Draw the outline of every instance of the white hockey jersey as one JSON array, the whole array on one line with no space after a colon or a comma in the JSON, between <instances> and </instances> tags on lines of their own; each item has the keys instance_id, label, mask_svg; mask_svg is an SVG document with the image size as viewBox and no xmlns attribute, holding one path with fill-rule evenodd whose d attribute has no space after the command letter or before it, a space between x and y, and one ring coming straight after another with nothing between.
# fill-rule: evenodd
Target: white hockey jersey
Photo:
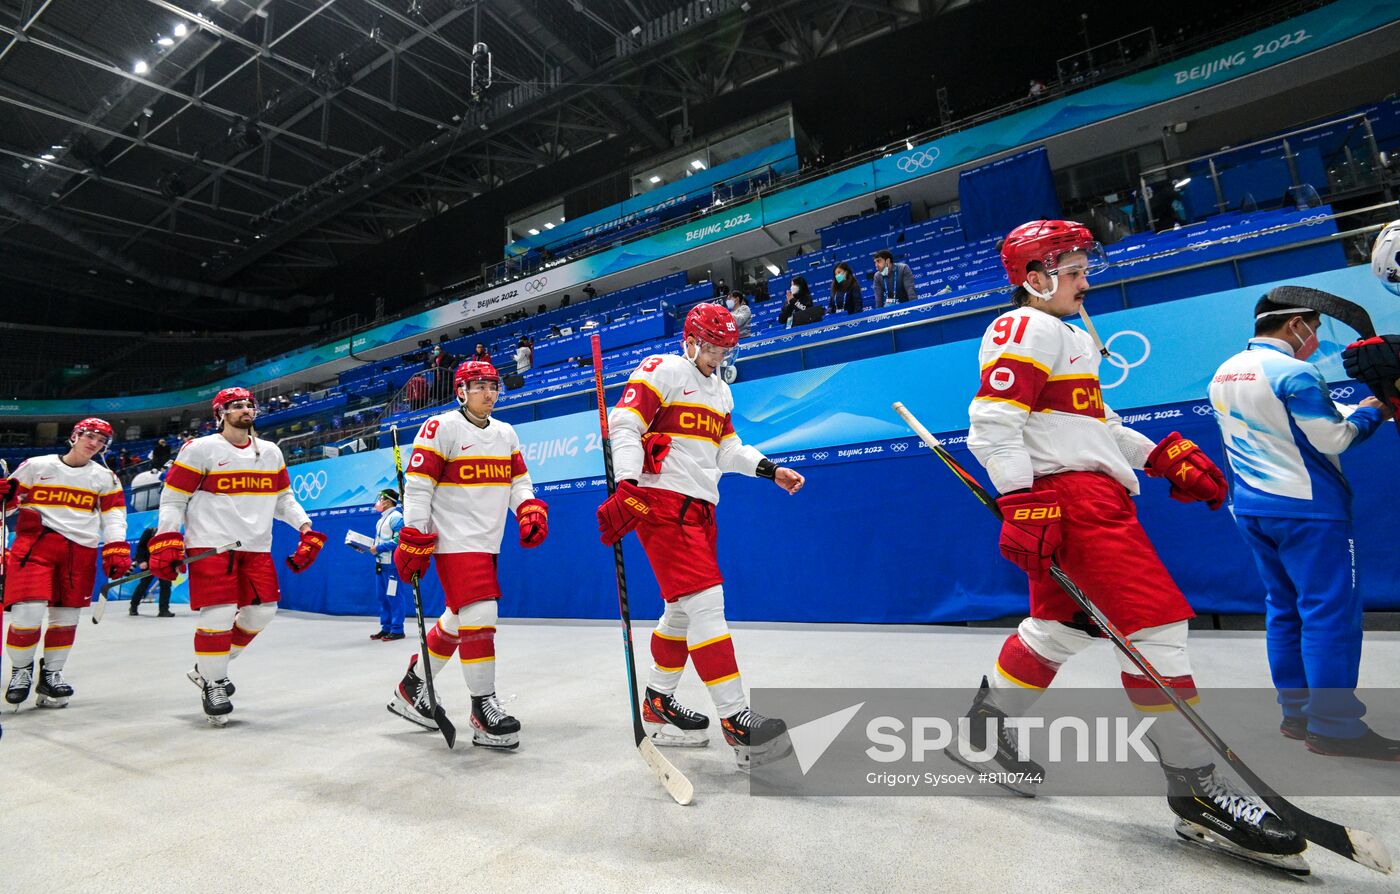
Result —
<instances>
[{"instance_id":1,"label":"white hockey jersey","mask_svg":"<svg viewBox=\"0 0 1400 894\"><path fill-rule=\"evenodd\" d=\"M519 439L512 425L492 418L484 429L470 423L459 409L429 418L419 430L408 465L404 492L403 525L427 533L437 533L436 553L499 553L507 518L525 501L534 498L534 489L521 452Z\"/></svg>"},{"instance_id":2,"label":"white hockey jersey","mask_svg":"<svg viewBox=\"0 0 1400 894\"><path fill-rule=\"evenodd\" d=\"M740 441L732 425L733 398L729 387L718 374L703 376L694 363L679 355L653 355L642 362L629 378L621 398L608 416L616 480L636 479L639 486L671 490L715 505L719 499L718 484L723 472L734 472L753 477L764 454ZM671 435L671 447L658 475L643 472L642 438L648 431Z\"/></svg>"},{"instance_id":3,"label":"white hockey jersey","mask_svg":"<svg viewBox=\"0 0 1400 894\"><path fill-rule=\"evenodd\" d=\"M1122 425L1119 416L1104 402L1098 373L1101 357L1088 334L1047 313L1031 308L1019 308L1000 315L985 332L980 347L981 385L970 407L969 448L985 468L999 494L1029 488L1035 479L1067 471L1095 471L1114 477L1134 496L1140 489L1134 469L1142 469L1154 445L1150 439Z\"/></svg>"},{"instance_id":4,"label":"white hockey jersey","mask_svg":"<svg viewBox=\"0 0 1400 894\"><path fill-rule=\"evenodd\" d=\"M275 443L253 437L245 447L236 447L217 432L186 443L167 474L160 501L157 530L159 534L185 529L186 549L215 548L239 540L239 552L270 552L272 544L272 520L280 519L298 530L310 520L290 489L290 480L282 453Z\"/></svg>"},{"instance_id":5,"label":"white hockey jersey","mask_svg":"<svg viewBox=\"0 0 1400 894\"><path fill-rule=\"evenodd\" d=\"M126 509L122 487L113 472L99 462L93 461L76 468L65 463L59 454L29 458L10 476L20 483L17 493L5 510L11 511L17 506L37 510L45 527L82 546L95 548L101 544L124 541L126 537Z\"/></svg>"}]
</instances>

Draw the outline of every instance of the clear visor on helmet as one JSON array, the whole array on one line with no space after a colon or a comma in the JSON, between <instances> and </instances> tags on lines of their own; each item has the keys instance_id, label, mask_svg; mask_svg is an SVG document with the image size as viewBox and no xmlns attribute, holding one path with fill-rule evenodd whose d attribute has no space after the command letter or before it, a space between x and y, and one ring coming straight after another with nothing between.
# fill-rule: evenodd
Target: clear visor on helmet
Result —
<instances>
[{"instance_id":1,"label":"clear visor on helmet","mask_svg":"<svg viewBox=\"0 0 1400 894\"><path fill-rule=\"evenodd\" d=\"M689 341L686 345L686 354L693 361L703 358L717 366L730 365L733 361L733 357L737 356L738 346L726 348L697 338L692 347Z\"/></svg>"},{"instance_id":2,"label":"clear visor on helmet","mask_svg":"<svg viewBox=\"0 0 1400 894\"><path fill-rule=\"evenodd\" d=\"M1079 273L1087 276L1099 273L1108 267L1110 262L1102 245L1096 241L1084 246L1077 246L1046 257L1042 261L1047 273L1053 276Z\"/></svg>"},{"instance_id":3,"label":"clear visor on helmet","mask_svg":"<svg viewBox=\"0 0 1400 894\"><path fill-rule=\"evenodd\" d=\"M255 417L257 413L257 407L256 402L250 399L237 399L224 404L223 410L224 414L237 410L249 410Z\"/></svg>"},{"instance_id":4,"label":"clear visor on helmet","mask_svg":"<svg viewBox=\"0 0 1400 894\"><path fill-rule=\"evenodd\" d=\"M501 387L498 381L482 379L475 379L464 382L461 387L464 389L464 393L468 395L475 394L489 394L498 396L501 392Z\"/></svg>"},{"instance_id":5,"label":"clear visor on helmet","mask_svg":"<svg viewBox=\"0 0 1400 894\"><path fill-rule=\"evenodd\" d=\"M75 443L79 440L87 440L97 445L99 449L105 450L111 444L111 439L106 433L94 428L80 428L74 432L73 441Z\"/></svg>"}]
</instances>

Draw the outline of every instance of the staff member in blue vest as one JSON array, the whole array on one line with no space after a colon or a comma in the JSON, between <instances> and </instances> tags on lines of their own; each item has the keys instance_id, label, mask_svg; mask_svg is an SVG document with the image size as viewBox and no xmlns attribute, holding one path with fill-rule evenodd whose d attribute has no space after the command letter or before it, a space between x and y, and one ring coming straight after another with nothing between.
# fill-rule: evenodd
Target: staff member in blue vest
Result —
<instances>
[{"instance_id":1,"label":"staff member in blue vest","mask_svg":"<svg viewBox=\"0 0 1400 894\"><path fill-rule=\"evenodd\" d=\"M398 543L399 533L403 525L403 516L399 509L400 496L397 490L386 488L380 492L373 508L381 514L376 527L374 550L379 599L381 608L380 630L369 638L376 640L389 641L404 639L405 598L399 589L399 584L393 560L393 554Z\"/></svg>"},{"instance_id":2,"label":"staff member in blue vest","mask_svg":"<svg viewBox=\"0 0 1400 894\"><path fill-rule=\"evenodd\" d=\"M1352 492L1337 456L1371 436L1393 413L1371 396L1355 406L1334 404L1322 372L1308 360L1319 347L1318 332L1327 294L1283 285L1256 303L1254 333L1245 350L1225 361L1211 381L1209 391L1234 475L1231 506L1239 531L1250 548L1266 589L1266 640L1271 673L1283 714L1281 733L1291 739L1305 739L1307 749L1320 754L1400 761L1400 741L1380 736L1361 719L1367 708L1355 695L1362 647L1363 605L1357 585L1351 512Z\"/></svg>"}]
</instances>

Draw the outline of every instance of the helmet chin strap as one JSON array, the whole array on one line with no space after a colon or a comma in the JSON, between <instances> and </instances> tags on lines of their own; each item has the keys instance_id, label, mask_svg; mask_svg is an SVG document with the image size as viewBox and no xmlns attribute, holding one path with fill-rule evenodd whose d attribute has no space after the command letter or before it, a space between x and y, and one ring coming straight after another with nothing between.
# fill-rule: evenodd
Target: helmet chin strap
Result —
<instances>
[{"instance_id":1,"label":"helmet chin strap","mask_svg":"<svg viewBox=\"0 0 1400 894\"><path fill-rule=\"evenodd\" d=\"M683 339L682 344L682 353L685 358L698 368L698 361L701 351L699 343L694 344L695 350L693 356L691 353L691 346L688 340Z\"/></svg>"},{"instance_id":2,"label":"helmet chin strap","mask_svg":"<svg viewBox=\"0 0 1400 894\"><path fill-rule=\"evenodd\" d=\"M1023 288L1030 294L1035 297L1047 302L1051 300L1058 287L1058 273L1048 273L1051 281L1049 292L1041 292L1031 285L1029 278L1024 281Z\"/></svg>"}]
</instances>

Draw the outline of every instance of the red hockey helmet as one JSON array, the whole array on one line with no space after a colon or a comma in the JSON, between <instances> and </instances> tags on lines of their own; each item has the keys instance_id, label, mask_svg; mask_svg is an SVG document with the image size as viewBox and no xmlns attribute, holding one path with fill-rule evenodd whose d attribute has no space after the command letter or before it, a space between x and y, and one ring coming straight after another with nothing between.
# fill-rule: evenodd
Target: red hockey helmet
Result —
<instances>
[{"instance_id":1,"label":"red hockey helmet","mask_svg":"<svg viewBox=\"0 0 1400 894\"><path fill-rule=\"evenodd\" d=\"M81 435L91 432L106 436L108 446L114 439L113 427L105 420L95 417L90 417L77 422L73 427L69 440L70 445L74 444Z\"/></svg>"},{"instance_id":2,"label":"red hockey helmet","mask_svg":"<svg viewBox=\"0 0 1400 894\"><path fill-rule=\"evenodd\" d=\"M257 409L257 402L253 395L248 389L241 387L232 387L223 389L217 393L212 402L213 417L217 421L221 421L229 404L236 401L245 400L251 402L254 408Z\"/></svg>"},{"instance_id":3,"label":"red hockey helmet","mask_svg":"<svg viewBox=\"0 0 1400 894\"><path fill-rule=\"evenodd\" d=\"M473 360L468 360L460 363L454 374L453 380L454 390L463 384L478 380L482 380L500 383L500 376L494 365L489 362Z\"/></svg>"},{"instance_id":4,"label":"red hockey helmet","mask_svg":"<svg viewBox=\"0 0 1400 894\"><path fill-rule=\"evenodd\" d=\"M737 346L739 339L739 333L733 317L729 310L719 304L701 303L692 308L687 315L683 328L684 337L694 336L698 341L728 349Z\"/></svg>"},{"instance_id":5,"label":"red hockey helmet","mask_svg":"<svg viewBox=\"0 0 1400 894\"><path fill-rule=\"evenodd\" d=\"M1040 263L1046 272L1053 276L1058 272L1061 257L1068 252L1083 252L1088 258L1086 273L1094 273L1107 266L1107 259L1103 249L1086 227L1076 221L1056 220L1037 220L1020 225L1011 231L1002 242L1001 258L1011 286L1025 286L1029 266L1033 263Z\"/></svg>"}]
</instances>

